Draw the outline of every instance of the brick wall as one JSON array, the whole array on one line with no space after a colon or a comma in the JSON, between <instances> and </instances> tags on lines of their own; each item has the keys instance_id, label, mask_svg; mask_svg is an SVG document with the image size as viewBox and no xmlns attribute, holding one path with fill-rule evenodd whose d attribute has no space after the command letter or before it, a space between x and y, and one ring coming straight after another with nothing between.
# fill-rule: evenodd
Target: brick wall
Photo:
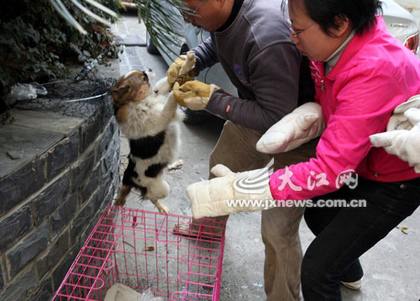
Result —
<instances>
[{"instance_id":1,"label":"brick wall","mask_svg":"<svg viewBox=\"0 0 420 301\"><path fill-rule=\"evenodd\" d=\"M118 183L119 147L119 132L110 107L110 100L106 98L94 103L54 106L54 110L47 107L47 111L38 110L39 106L29 103L23 106L31 111L13 110L11 114L16 117L13 124L0 128L1 146L4 150L10 140L11 145L29 132L25 141L34 141L28 146L20 141L22 158L18 159L19 165L0 156L0 301L49 300L59 285L101 211L113 198ZM38 143L48 148L32 147ZM11 133L9 139L1 132ZM68 126L60 127L53 124L64 125L67 121ZM25 157L26 153L33 156ZM9 164L14 164L12 169Z\"/></svg>"}]
</instances>

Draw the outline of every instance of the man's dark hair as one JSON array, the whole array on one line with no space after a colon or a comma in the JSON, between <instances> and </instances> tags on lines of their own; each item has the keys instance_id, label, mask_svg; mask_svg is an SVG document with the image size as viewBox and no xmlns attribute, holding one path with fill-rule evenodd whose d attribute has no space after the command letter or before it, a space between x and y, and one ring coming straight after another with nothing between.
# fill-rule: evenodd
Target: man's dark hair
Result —
<instances>
[{"instance_id":1,"label":"man's dark hair","mask_svg":"<svg viewBox=\"0 0 420 301\"><path fill-rule=\"evenodd\" d=\"M347 18L350 22L353 29L358 34L362 33L369 29L374 25L376 21L375 17L378 13L382 13L381 1L377 0L303 0L308 14L315 22L319 24L322 30L326 33L330 35L330 29L334 28L338 28L339 24L336 23L342 18ZM292 2L297 0L288 0Z\"/></svg>"}]
</instances>

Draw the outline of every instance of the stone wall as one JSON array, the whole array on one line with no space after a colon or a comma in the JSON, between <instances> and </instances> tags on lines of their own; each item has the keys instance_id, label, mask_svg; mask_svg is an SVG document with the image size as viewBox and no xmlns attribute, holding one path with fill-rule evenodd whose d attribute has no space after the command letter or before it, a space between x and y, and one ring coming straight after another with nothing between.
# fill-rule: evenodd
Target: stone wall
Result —
<instances>
[{"instance_id":1,"label":"stone wall","mask_svg":"<svg viewBox=\"0 0 420 301\"><path fill-rule=\"evenodd\" d=\"M11 111L14 120L11 124L0 126L0 301L49 300L53 293L57 289L103 208L112 201L119 179L118 171L119 159L119 131L113 115L109 97L103 97L98 100L82 102L68 103L57 100L38 100L18 105L15 109Z\"/></svg>"}]
</instances>

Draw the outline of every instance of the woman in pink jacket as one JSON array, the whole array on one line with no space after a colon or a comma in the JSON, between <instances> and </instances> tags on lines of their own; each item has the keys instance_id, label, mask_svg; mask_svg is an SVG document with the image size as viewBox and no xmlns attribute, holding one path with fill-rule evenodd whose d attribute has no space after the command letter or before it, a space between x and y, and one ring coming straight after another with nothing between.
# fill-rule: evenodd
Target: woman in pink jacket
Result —
<instances>
[{"instance_id":1,"label":"woman in pink jacket","mask_svg":"<svg viewBox=\"0 0 420 301\"><path fill-rule=\"evenodd\" d=\"M313 200L305 210L305 220L316 237L307 250L302 263L301 274L303 296L307 301L330 300L341 300L340 283L359 289L363 271L358 258L384 237L420 205L420 173L398 157L386 152L384 148L374 148L369 139L371 135L386 131L387 124L395 108L420 92L420 60L387 32L382 17L377 16L380 11L380 0L287 0L292 29L292 40L300 51L312 60L312 74L316 88L316 100L321 106L325 121L325 129L320 138L316 151L316 156L308 161L288 166L271 174L266 169L234 174L224 166L216 166L211 170L218 178L190 185L187 190L194 217L221 215L244 211L260 210L287 203L296 204L296 200ZM268 200L270 203L229 203L228 200ZM323 207L326 200L344 200L341 206Z\"/></svg>"},{"instance_id":2,"label":"woman in pink jacket","mask_svg":"<svg viewBox=\"0 0 420 301\"><path fill-rule=\"evenodd\" d=\"M387 123L394 109L412 96L420 93L420 60L387 32L382 17L376 16L380 8L380 0L329 0L289 0L288 5L292 28L292 40L300 51L312 60L312 75L316 85L316 101L321 105L326 124L325 130L320 138L315 159L276 171L270 178L270 191L275 200L300 200L311 199L319 204L320 200L346 200L349 206L352 200L366 200L366 207L305 208L305 220L316 237L307 250L303 260L301 274L303 295L306 300L341 300L340 282L349 282L357 289L363 272L358 258L385 236L404 219L413 213L420 203L420 175L404 161L385 152L384 148L373 148L369 140L369 135L386 131Z\"/></svg>"}]
</instances>

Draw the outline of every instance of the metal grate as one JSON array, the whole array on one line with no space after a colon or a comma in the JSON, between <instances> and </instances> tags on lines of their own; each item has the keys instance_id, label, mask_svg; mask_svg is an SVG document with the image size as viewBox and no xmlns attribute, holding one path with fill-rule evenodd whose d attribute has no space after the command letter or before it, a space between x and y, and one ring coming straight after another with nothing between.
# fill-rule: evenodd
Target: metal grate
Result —
<instances>
[{"instance_id":1,"label":"metal grate","mask_svg":"<svg viewBox=\"0 0 420 301\"><path fill-rule=\"evenodd\" d=\"M162 297L166 300L173 301L219 300L223 257L225 224L211 219L202 219L198 222L192 221L191 217L178 215L157 213L121 207L108 207L101 216L69 270L52 300L103 300L108 289L115 283L122 283L140 292L151 289L156 297ZM183 229L179 236L179 228Z\"/></svg>"}]
</instances>

